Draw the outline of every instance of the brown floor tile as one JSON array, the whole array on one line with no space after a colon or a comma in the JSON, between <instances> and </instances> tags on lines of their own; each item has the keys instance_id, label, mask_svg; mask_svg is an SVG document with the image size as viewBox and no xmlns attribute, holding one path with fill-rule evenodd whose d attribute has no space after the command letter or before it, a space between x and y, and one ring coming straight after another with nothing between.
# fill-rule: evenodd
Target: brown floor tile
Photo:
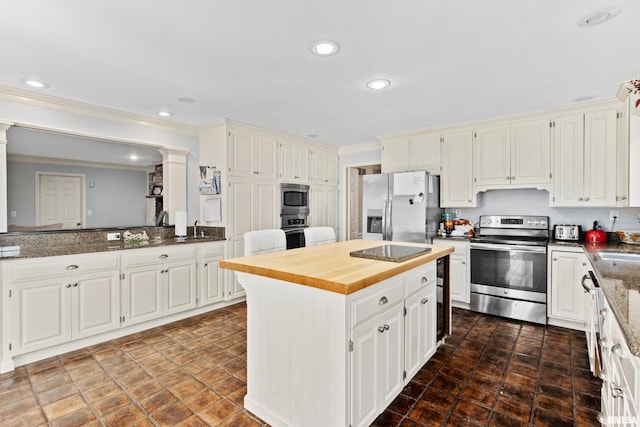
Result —
<instances>
[{"instance_id":1,"label":"brown floor tile","mask_svg":"<svg viewBox=\"0 0 640 427\"><path fill-rule=\"evenodd\" d=\"M412 407L415 403L416 399L410 397L402 394L395 398L393 402L388 406L387 410L392 411L396 413L401 415L405 415Z\"/></svg>"},{"instance_id":2,"label":"brown floor tile","mask_svg":"<svg viewBox=\"0 0 640 427\"><path fill-rule=\"evenodd\" d=\"M83 398L79 395L74 395L58 401L43 407L47 419L51 421L64 416L81 409L87 408L86 404Z\"/></svg>"},{"instance_id":3,"label":"brown floor tile","mask_svg":"<svg viewBox=\"0 0 640 427\"><path fill-rule=\"evenodd\" d=\"M565 418L558 415L557 412L552 410L536 409L534 416L534 422L533 424L537 427L572 427L574 424L572 418Z\"/></svg>"},{"instance_id":4,"label":"brown floor tile","mask_svg":"<svg viewBox=\"0 0 640 427\"><path fill-rule=\"evenodd\" d=\"M490 410L488 407L482 406L476 403L465 400L459 400L455 407L454 406L453 415L462 419L463 420L472 422L481 425L486 425L490 414Z\"/></svg>"},{"instance_id":5,"label":"brown floor tile","mask_svg":"<svg viewBox=\"0 0 640 427\"><path fill-rule=\"evenodd\" d=\"M85 407L73 412L72 412L60 417L50 421L49 424L50 427L57 427L96 426L96 427L101 425L95 417L93 413L86 407Z\"/></svg>"},{"instance_id":6,"label":"brown floor tile","mask_svg":"<svg viewBox=\"0 0 640 427\"><path fill-rule=\"evenodd\" d=\"M193 411L187 407L184 403L180 402L175 402L152 414L152 416L156 421L162 425L174 425L192 416L193 415Z\"/></svg>"},{"instance_id":7,"label":"brown floor tile","mask_svg":"<svg viewBox=\"0 0 640 427\"><path fill-rule=\"evenodd\" d=\"M490 407L492 406L500 390L500 386L501 382L500 379L493 377L489 377L478 372L473 374L469 381L464 388L460 395L464 399L482 404L482 405Z\"/></svg>"},{"instance_id":8,"label":"brown floor tile","mask_svg":"<svg viewBox=\"0 0 640 427\"><path fill-rule=\"evenodd\" d=\"M212 425L217 425L221 423L225 420L233 416L240 411L237 407L230 402L224 399L222 399L207 408L199 414L204 420Z\"/></svg>"},{"instance_id":9,"label":"brown floor tile","mask_svg":"<svg viewBox=\"0 0 640 427\"><path fill-rule=\"evenodd\" d=\"M509 417L528 424L531 418L532 408L530 404L520 401L510 399L500 395L493 408L495 413L499 413L500 414L499 418Z\"/></svg>"},{"instance_id":10,"label":"brown floor tile","mask_svg":"<svg viewBox=\"0 0 640 427\"><path fill-rule=\"evenodd\" d=\"M425 401L421 400L416 403L413 409L409 412L408 417L413 420L424 425L439 425L444 421L447 414L434 407L430 405Z\"/></svg>"},{"instance_id":11,"label":"brown floor tile","mask_svg":"<svg viewBox=\"0 0 640 427\"><path fill-rule=\"evenodd\" d=\"M49 405L53 403L78 393L78 389L71 383L69 383L49 390L37 395L40 405L45 406Z\"/></svg>"},{"instance_id":12,"label":"brown floor tile","mask_svg":"<svg viewBox=\"0 0 640 427\"><path fill-rule=\"evenodd\" d=\"M142 421L146 418L145 414L140 408L133 404L127 406L109 414L101 420L110 427L121 427L128 426L136 422Z\"/></svg>"},{"instance_id":13,"label":"brown floor tile","mask_svg":"<svg viewBox=\"0 0 640 427\"><path fill-rule=\"evenodd\" d=\"M93 407L98 414L98 415L102 417L109 413L113 412L132 403L130 398L124 393L116 393L118 394L113 394L92 404Z\"/></svg>"},{"instance_id":14,"label":"brown floor tile","mask_svg":"<svg viewBox=\"0 0 640 427\"><path fill-rule=\"evenodd\" d=\"M140 406L145 409L148 413L152 414L158 411L166 405L171 404L178 402L177 397L173 395L170 391L163 389L157 393L140 401Z\"/></svg>"}]
</instances>

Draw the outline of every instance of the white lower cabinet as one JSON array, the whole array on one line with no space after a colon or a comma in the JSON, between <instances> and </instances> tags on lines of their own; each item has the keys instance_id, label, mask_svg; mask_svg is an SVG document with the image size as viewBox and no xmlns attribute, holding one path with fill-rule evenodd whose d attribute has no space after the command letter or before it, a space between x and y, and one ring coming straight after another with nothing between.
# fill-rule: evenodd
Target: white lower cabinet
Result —
<instances>
[{"instance_id":1,"label":"white lower cabinet","mask_svg":"<svg viewBox=\"0 0 640 427\"><path fill-rule=\"evenodd\" d=\"M9 327L3 328L3 349L9 348L12 355L19 355L105 332L118 328L120 320L119 281L119 257L115 255L92 255L83 255L59 257L42 262L27 259L3 262L3 282L6 293L9 297L8 304L3 306L3 323Z\"/></svg>"},{"instance_id":2,"label":"white lower cabinet","mask_svg":"<svg viewBox=\"0 0 640 427\"><path fill-rule=\"evenodd\" d=\"M200 306L211 304L224 300L224 280L223 282L224 272L219 267L219 261L224 258L225 242L220 242L201 246L198 250L198 264L199 273L197 294L198 298L197 305Z\"/></svg>"},{"instance_id":3,"label":"white lower cabinet","mask_svg":"<svg viewBox=\"0 0 640 427\"><path fill-rule=\"evenodd\" d=\"M581 248L550 246L549 251L550 280L549 290L548 320L550 324L582 330L585 323L585 308L587 304L587 299L591 297L584 289L581 282L584 275L588 273L591 264Z\"/></svg>"},{"instance_id":4,"label":"white lower cabinet","mask_svg":"<svg viewBox=\"0 0 640 427\"><path fill-rule=\"evenodd\" d=\"M154 249L141 249L128 251L123 257L122 308L123 324L133 324L154 319L162 316L176 313L195 308L196 304L196 248L191 245L176 247L169 247Z\"/></svg>"},{"instance_id":5,"label":"white lower cabinet","mask_svg":"<svg viewBox=\"0 0 640 427\"><path fill-rule=\"evenodd\" d=\"M364 294L351 302L352 312L352 324L350 350L351 364L351 426L368 426L397 396L403 388L436 351L437 320L436 275L436 263L433 262L408 273L404 277L372 290L365 290Z\"/></svg>"},{"instance_id":6,"label":"white lower cabinet","mask_svg":"<svg viewBox=\"0 0 640 427\"><path fill-rule=\"evenodd\" d=\"M435 238L433 242L440 245L453 246L455 251L450 256L450 293L452 306L461 308L470 309L470 242L467 240L457 240L450 238Z\"/></svg>"},{"instance_id":7,"label":"white lower cabinet","mask_svg":"<svg viewBox=\"0 0 640 427\"><path fill-rule=\"evenodd\" d=\"M601 330L602 336L600 337L602 361L602 370L599 375L602 380L601 399L601 409L600 422L608 426L640 426L638 415L638 404L640 397L640 359L631 353L618 323L605 297L603 295L603 306L600 311Z\"/></svg>"}]
</instances>

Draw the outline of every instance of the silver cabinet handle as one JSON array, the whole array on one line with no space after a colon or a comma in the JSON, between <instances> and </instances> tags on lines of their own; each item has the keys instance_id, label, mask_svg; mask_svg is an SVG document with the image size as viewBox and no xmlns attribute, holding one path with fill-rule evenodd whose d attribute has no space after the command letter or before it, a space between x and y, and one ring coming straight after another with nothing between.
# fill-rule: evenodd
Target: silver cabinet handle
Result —
<instances>
[{"instance_id":1,"label":"silver cabinet handle","mask_svg":"<svg viewBox=\"0 0 640 427\"><path fill-rule=\"evenodd\" d=\"M388 298L386 296L382 296L379 300L379 305L383 305L387 303L388 303Z\"/></svg>"},{"instance_id":2,"label":"silver cabinet handle","mask_svg":"<svg viewBox=\"0 0 640 427\"><path fill-rule=\"evenodd\" d=\"M424 275L421 279L421 283L426 283L428 280Z\"/></svg>"},{"instance_id":3,"label":"silver cabinet handle","mask_svg":"<svg viewBox=\"0 0 640 427\"><path fill-rule=\"evenodd\" d=\"M387 324L384 325L384 330L389 330L390 326Z\"/></svg>"},{"instance_id":4,"label":"silver cabinet handle","mask_svg":"<svg viewBox=\"0 0 640 427\"><path fill-rule=\"evenodd\" d=\"M168 258L168 255L166 254L161 254L159 257L159 259L164 259Z\"/></svg>"},{"instance_id":5,"label":"silver cabinet handle","mask_svg":"<svg viewBox=\"0 0 640 427\"><path fill-rule=\"evenodd\" d=\"M515 180L517 178L515 176L511 176L510 178L511 180Z\"/></svg>"},{"instance_id":6,"label":"silver cabinet handle","mask_svg":"<svg viewBox=\"0 0 640 427\"><path fill-rule=\"evenodd\" d=\"M583 201L584 200L581 196L580 198L579 196L578 201Z\"/></svg>"},{"instance_id":7,"label":"silver cabinet handle","mask_svg":"<svg viewBox=\"0 0 640 427\"><path fill-rule=\"evenodd\" d=\"M385 330L384 326L380 326L377 328L380 333L383 333Z\"/></svg>"},{"instance_id":8,"label":"silver cabinet handle","mask_svg":"<svg viewBox=\"0 0 640 427\"><path fill-rule=\"evenodd\" d=\"M71 284L69 283L65 285L66 288L70 288L71 286Z\"/></svg>"},{"instance_id":9,"label":"silver cabinet handle","mask_svg":"<svg viewBox=\"0 0 640 427\"><path fill-rule=\"evenodd\" d=\"M622 388L616 385L612 382L610 386L611 394L611 396L615 399L624 397L624 392Z\"/></svg>"},{"instance_id":10,"label":"silver cabinet handle","mask_svg":"<svg viewBox=\"0 0 640 427\"><path fill-rule=\"evenodd\" d=\"M77 265L69 265L64 269L69 270L74 270L79 268L79 266Z\"/></svg>"},{"instance_id":11,"label":"silver cabinet handle","mask_svg":"<svg viewBox=\"0 0 640 427\"><path fill-rule=\"evenodd\" d=\"M590 280L590 276L588 274L584 274L581 280L581 283L585 293L589 293L591 290L592 289L588 287L585 282L586 280Z\"/></svg>"},{"instance_id":12,"label":"silver cabinet handle","mask_svg":"<svg viewBox=\"0 0 640 427\"><path fill-rule=\"evenodd\" d=\"M510 177L508 176L504 179L509 180L510 180Z\"/></svg>"},{"instance_id":13,"label":"silver cabinet handle","mask_svg":"<svg viewBox=\"0 0 640 427\"><path fill-rule=\"evenodd\" d=\"M628 198L625 196L621 196L622 201L623 200L626 200Z\"/></svg>"},{"instance_id":14,"label":"silver cabinet handle","mask_svg":"<svg viewBox=\"0 0 640 427\"><path fill-rule=\"evenodd\" d=\"M608 380L608 376L605 370L601 370L598 376L601 380L606 381Z\"/></svg>"},{"instance_id":15,"label":"silver cabinet handle","mask_svg":"<svg viewBox=\"0 0 640 427\"><path fill-rule=\"evenodd\" d=\"M73 283L73 287L77 287L78 286L78 282L74 282L76 283Z\"/></svg>"},{"instance_id":16,"label":"silver cabinet handle","mask_svg":"<svg viewBox=\"0 0 640 427\"><path fill-rule=\"evenodd\" d=\"M600 316L604 319L606 316L607 310L606 308L602 308L599 312Z\"/></svg>"},{"instance_id":17,"label":"silver cabinet handle","mask_svg":"<svg viewBox=\"0 0 640 427\"><path fill-rule=\"evenodd\" d=\"M424 298L421 300L421 304L425 304L429 301L428 298Z\"/></svg>"},{"instance_id":18,"label":"silver cabinet handle","mask_svg":"<svg viewBox=\"0 0 640 427\"><path fill-rule=\"evenodd\" d=\"M588 201L589 201L589 198L587 197L583 200Z\"/></svg>"}]
</instances>

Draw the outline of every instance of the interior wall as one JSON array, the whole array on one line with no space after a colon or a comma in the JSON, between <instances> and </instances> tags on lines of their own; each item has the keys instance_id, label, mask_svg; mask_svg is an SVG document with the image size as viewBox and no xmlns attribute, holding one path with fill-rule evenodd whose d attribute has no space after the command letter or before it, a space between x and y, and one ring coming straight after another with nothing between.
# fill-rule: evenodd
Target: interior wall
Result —
<instances>
[{"instance_id":1,"label":"interior wall","mask_svg":"<svg viewBox=\"0 0 640 427\"><path fill-rule=\"evenodd\" d=\"M35 210L35 171L76 174L84 174L86 178L86 211L92 211L92 215L87 215L85 228L100 227L120 227L144 225L146 220L146 207L147 173L143 171L84 167L63 165L30 163L7 161L8 225L32 226L36 225ZM89 181L94 181L94 188L89 188ZM17 213L15 217L11 217L13 212Z\"/></svg>"}]
</instances>

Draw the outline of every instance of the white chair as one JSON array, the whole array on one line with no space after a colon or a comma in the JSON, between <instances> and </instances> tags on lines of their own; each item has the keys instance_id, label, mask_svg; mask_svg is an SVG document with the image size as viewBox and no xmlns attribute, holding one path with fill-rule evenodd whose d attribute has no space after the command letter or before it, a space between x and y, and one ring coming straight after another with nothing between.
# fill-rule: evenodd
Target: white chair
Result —
<instances>
[{"instance_id":1,"label":"white chair","mask_svg":"<svg viewBox=\"0 0 640 427\"><path fill-rule=\"evenodd\" d=\"M311 227L304 229L305 241L305 246L312 246L329 243L336 242L336 235L334 229L331 227Z\"/></svg>"},{"instance_id":2,"label":"white chair","mask_svg":"<svg viewBox=\"0 0 640 427\"><path fill-rule=\"evenodd\" d=\"M263 230L258 230L244 233L244 256L283 250L286 250L286 239L284 231L280 229L267 229Z\"/></svg>"}]
</instances>

